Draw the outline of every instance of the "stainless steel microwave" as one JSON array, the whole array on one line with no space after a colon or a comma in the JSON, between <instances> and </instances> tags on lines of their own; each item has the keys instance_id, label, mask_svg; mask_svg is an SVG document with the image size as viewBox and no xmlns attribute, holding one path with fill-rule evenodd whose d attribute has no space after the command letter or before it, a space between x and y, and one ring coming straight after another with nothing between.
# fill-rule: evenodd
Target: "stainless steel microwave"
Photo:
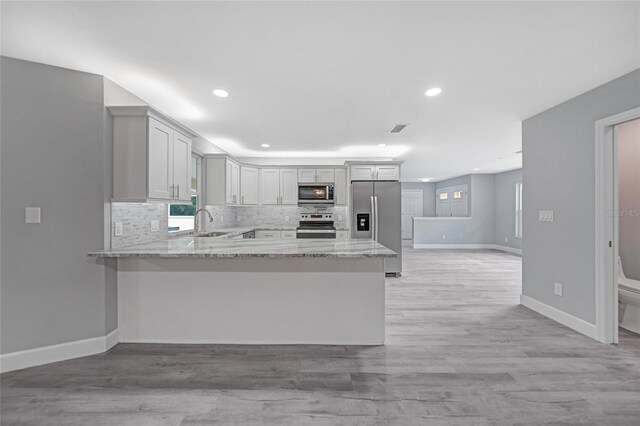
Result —
<instances>
[{"instance_id":1,"label":"stainless steel microwave","mask_svg":"<svg viewBox=\"0 0 640 426\"><path fill-rule=\"evenodd\" d=\"M334 184L298 184L298 204L334 204Z\"/></svg>"}]
</instances>

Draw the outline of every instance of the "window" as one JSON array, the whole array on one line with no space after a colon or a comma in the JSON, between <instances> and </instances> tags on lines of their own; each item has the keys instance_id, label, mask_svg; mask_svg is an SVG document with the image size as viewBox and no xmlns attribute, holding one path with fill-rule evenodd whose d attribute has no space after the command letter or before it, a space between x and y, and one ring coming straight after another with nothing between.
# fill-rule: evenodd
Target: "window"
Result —
<instances>
[{"instance_id":1,"label":"window","mask_svg":"<svg viewBox=\"0 0 640 426\"><path fill-rule=\"evenodd\" d=\"M201 193L201 157L193 154L192 159L191 184L191 204L170 204L168 210L168 221L169 231L188 230L193 229L193 221L195 213L200 207Z\"/></svg>"},{"instance_id":2,"label":"window","mask_svg":"<svg viewBox=\"0 0 640 426\"><path fill-rule=\"evenodd\" d=\"M448 193L446 192L444 192L439 194L439 199L442 200L447 200L448 198Z\"/></svg>"},{"instance_id":3,"label":"window","mask_svg":"<svg viewBox=\"0 0 640 426\"><path fill-rule=\"evenodd\" d=\"M461 199L462 197L463 191L455 191L453 194L453 198L456 199Z\"/></svg>"},{"instance_id":4,"label":"window","mask_svg":"<svg viewBox=\"0 0 640 426\"><path fill-rule=\"evenodd\" d=\"M523 237L523 210L522 193L523 183L516 183L516 195L515 218L515 235L518 239Z\"/></svg>"}]
</instances>

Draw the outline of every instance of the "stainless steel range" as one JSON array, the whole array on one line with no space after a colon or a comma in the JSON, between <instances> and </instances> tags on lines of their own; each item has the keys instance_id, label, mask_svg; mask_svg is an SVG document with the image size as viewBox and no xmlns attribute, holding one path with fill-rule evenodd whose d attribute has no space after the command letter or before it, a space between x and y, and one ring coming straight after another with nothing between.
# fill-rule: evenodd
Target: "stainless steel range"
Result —
<instances>
[{"instance_id":1,"label":"stainless steel range","mask_svg":"<svg viewBox=\"0 0 640 426\"><path fill-rule=\"evenodd\" d=\"M296 232L297 238L336 238L336 229L334 225L333 214L329 213L301 213L299 216L299 225Z\"/></svg>"}]
</instances>

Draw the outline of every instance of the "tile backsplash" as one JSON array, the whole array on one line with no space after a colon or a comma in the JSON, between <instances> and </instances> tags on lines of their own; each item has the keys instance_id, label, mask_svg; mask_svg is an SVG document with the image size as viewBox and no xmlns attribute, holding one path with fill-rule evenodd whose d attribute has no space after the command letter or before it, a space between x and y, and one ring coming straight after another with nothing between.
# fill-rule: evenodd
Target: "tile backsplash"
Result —
<instances>
[{"instance_id":1,"label":"tile backsplash","mask_svg":"<svg viewBox=\"0 0 640 426\"><path fill-rule=\"evenodd\" d=\"M280 226L284 228L294 228L298 226L298 214L307 212L316 213L315 209L307 207L300 207L295 205L289 206L277 205L279 206L255 206L235 207L236 211L236 217L239 217L238 226L245 227L262 226L275 227ZM323 211L334 213L334 221L337 228L345 228L347 225L347 210L345 206L338 206L334 207L330 207Z\"/></svg>"},{"instance_id":2,"label":"tile backsplash","mask_svg":"<svg viewBox=\"0 0 640 426\"><path fill-rule=\"evenodd\" d=\"M111 203L111 247L115 248L124 246L167 238L168 216L167 205L162 203L114 203ZM123 223L123 236L115 236L115 224L119 222ZM151 221L159 220L159 231L151 231Z\"/></svg>"},{"instance_id":3,"label":"tile backsplash","mask_svg":"<svg viewBox=\"0 0 640 426\"><path fill-rule=\"evenodd\" d=\"M112 225L111 230L111 247L114 248L168 238L168 217L167 204L161 203L115 203L111 204ZM239 227L271 227L294 228L298 227L298 214L305 212L317 212L312 208L306 207L277 205L279 206L209 206L205 207L213 217L213 222L206 221L206 230ZM334 206L321 211L333 212L336 228L348 228L347 206ZM115 236L115 225L118 221L123 224L123 236ZM159 221L159 231L151 231L151 222L155 220Z\"/></svg>"}]
</instances>

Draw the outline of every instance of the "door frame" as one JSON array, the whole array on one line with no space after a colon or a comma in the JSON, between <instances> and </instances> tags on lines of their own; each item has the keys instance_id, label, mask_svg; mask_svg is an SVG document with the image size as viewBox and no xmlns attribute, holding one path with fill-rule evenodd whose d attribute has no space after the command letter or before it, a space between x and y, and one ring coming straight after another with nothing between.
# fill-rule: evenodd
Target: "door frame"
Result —
<instances>
[{"instance_id":1,"label":"door frame","mask_svg":"<svg viewBox=\"0 0 640 426\"><path fill-rule=\"evenodd\" d=\"M618 270L617 266L618 246L618 219L615 212L618 207L617 156L617 147L614 126L636 119L640 118L640 108L636 108L596 121L595 126L595 216L596 221L595 250L596 317L596 340L607 344L618 343Z\"/></svg>"},{"instance_id":2,"label":"door frame","mask_svg":"<svg viewBox=\"0 0 640 426\"><path fill-rule=\"evenodd\" d=\"M405 193L410 192L415 193L419 193L420 195L421 205L421 209L423 216L424 214L424 191L421 189L403 189L402 188L401 193L403 199L405 197ZM408 239L413 239L413 230L412 228L411 238ZM403 241L405 239L403 233L402 237ZM402 215L402 210L401 212L401 217Z\"/></svg>"}]
</instances>

